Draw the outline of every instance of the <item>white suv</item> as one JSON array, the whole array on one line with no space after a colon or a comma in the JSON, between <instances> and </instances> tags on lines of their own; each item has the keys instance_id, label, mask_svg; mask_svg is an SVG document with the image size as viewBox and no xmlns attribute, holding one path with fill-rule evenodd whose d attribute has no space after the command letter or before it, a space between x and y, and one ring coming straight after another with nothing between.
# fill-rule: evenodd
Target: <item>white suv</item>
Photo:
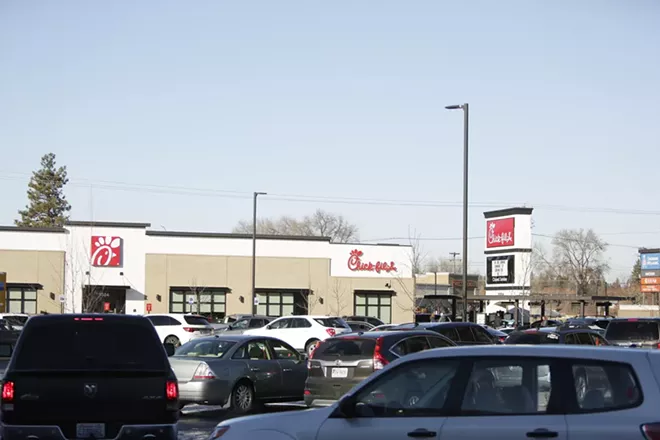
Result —
<instances>
[{"instance_id":1,"label":"white suv","mask_svg":"<svg viewBox=\"0 0 660 440\"><path fill-rule=\"evenodd\" d=\"M202 316L190 314L180 314L173 313L169 314L151 314L144 316L151 321L155 327L160 339L164 343L169 343L177 347L188 342L192 339L198 336L207 336L213 334L213 328L209 322Z\"/></svg>"},{"instance_id":2,"label":"white suv","mask_svg":"<svg viewBox=\"0 0 660 440\"><path fill-rule=\"evenodd\" d=\"M287 343L297 350L306 352L308 356L313 350L317 343L338 334L351 332L351 329L342 318L330 316L317 316L299 315L278 318L263 327L254 329L249 329L244 332L245 335L249 335L270 336L281 340Z\"/></svg>"}]
</instances>

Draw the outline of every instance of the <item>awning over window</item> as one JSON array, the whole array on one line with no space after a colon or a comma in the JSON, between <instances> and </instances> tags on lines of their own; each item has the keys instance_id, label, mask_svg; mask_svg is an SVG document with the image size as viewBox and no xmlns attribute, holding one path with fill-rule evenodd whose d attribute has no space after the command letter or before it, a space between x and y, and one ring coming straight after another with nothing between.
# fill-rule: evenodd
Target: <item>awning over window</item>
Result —
<instances>
[{"instance_id":1,"label":"awning over window","mask_svg":"<svg viewBox=\"0 0 660 440\"><path fill-rule=\"evenodd\" d=\"M7 283L7 289L15 289L36 290L43 290L43 285L39 283Z\"/></svg>"}]
</instances>

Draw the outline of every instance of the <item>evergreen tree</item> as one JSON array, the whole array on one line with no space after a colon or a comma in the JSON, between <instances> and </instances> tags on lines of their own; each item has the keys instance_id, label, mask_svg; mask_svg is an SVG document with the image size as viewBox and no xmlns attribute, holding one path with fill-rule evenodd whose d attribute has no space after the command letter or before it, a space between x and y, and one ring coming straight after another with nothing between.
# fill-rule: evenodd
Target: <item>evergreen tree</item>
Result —
<instances>
[{"instance_id":1,"label":"evergreen tree","mask_svg":"<svg viewBox=\"0 0 660 440\"><path fill-rule=\"evenodd\" d=\"M68 219L68 213L71 207L67 201L63 192L64 187L68 182L66 166L56 168L55 153L48 153L41 158L41 168L33 173L29 183L27 193L29 203L24 210L19 210L20 219L15 221L16 226L29 227L62 227Z\"/></svg>"},{"instance_id":2,"label":"evergreen tree","mask_svg":"<svg viewBox=\"0 0 660 440\"><path fill-rule=\"evenodd\" d=\"M638 258L635 263L632 269L631 274L631 284L635 285L639 285L641 281L640 282L641 276L641 260Z\"/></svg>"}]
</instances>

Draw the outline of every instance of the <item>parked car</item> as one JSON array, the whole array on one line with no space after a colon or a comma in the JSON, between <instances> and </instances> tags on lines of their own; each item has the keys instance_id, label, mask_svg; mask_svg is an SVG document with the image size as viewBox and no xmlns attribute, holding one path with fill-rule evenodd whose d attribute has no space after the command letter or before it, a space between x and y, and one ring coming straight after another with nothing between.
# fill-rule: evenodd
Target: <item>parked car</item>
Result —
<instances>
[{"instance_id":1,"label":"parked car","mask_svg":"<svg viewBox=\"0 0 660 440\"><path fill-rule=\"evenodd\" d=\"M152 322L162 342L174 345L176 347L186 343L196 336L205 336L213 334L214 331L212 327L204 317L192 314L180 314L172 313L170 314L152 314L146 315L147 319Z\"/></svg>"},{"instance_id":2,"label":"parked car","mask_svg":"<svg viewBox=\"0 0 660 440\"><path fill-rule=\"evenodd\" d=\"M248 413L261 403L270 402L302 401L307 371L306 358L291 346L275 338L258 336L221 334L203 338L195 339L179 347L170 358L170 363L179 383L181 406L192 403L215 405L224 405L229 402L233 410L238 413Z\"/></svg>"},{"instance_id":3,"label":"parked car","mask_svg":"<svg viewBox=\"0 0 660 440\"><path fill-rule=\"evenodd\" d=\"M652 318L624 318L620 319L611 319L605 333L605 338L613 344L618 346L631 347L636 347L650 349L656 349L660 348L660 320Z\"/></svg>"},{"instance_id":4,"label":"parked car","mask_svg":"<svg viewBox=\"0 0 660 440\"><path fill-rule=\"evenodd\" d=\"M225 329L220 331L220 333L225 334L243 334L247 329L256 328L260 328L265 326L275 319L271 317L258 315L248 315L244 317L227 325Z\"/></svg>"},{"instance_id":5,"label":"parked car","mask_svg":"<svg viewBox=\"0 0 660 440\"><path fill-rule=\"evenodd\" d=\"M423 329L430 330L445 336L459 345L473 345L494 344L495 342L488 332L480 324L465 322L432 322L428 323L403 324L388 330L393 331L416 329Z\"/></svg>"},{"instance_id":6,"label":"parked car","mask_svg":"<svg viewBox=\"0 0 660 440\"><path fill-rule=\"evenodd\" d=\"M342 319L343 319L347 322L352 321L361 321L366 322L370 324L375 327L378 326L386 324L381 320L377 318L369 316L365 316L355 315L353 316L343 316Z\"/></svg>"},{"instance_id":7,"label":"parked car","mask_svg":"<svg viewBox=\"0 0 660 440\"><path fill-rule=\"evenodd\" d=\"M4 376L5 370L9 362L15 348L20 332L18 331L10 331L6 330L4 331L0 331L0 380Z\"/></svg>"},{"instance_id":8,"label":"parked car","mask_svg":"<svg viewBox=\"0 0 660 440\"><path fill-rule=\"evenodd\" d=\"M1 414L3 440L19 439L130 438L156 438L177 439L177 424L179 416L179 401L177 380L169 364L165 350L153 325L142 316L116 314L54 314L31 317L27 322L19 338L2 382ZM166 350L173 351L173 347L169 344Z\"/></svg>"},{"instance_id":9,"label":"parked car","mask_svg":"<svg viewBox=\"0 0 660 440\"><path fill-rule=\"evenodd\" d=\"M606 346L611 345L600 333L594 330L581 328L567 329L540 328L542 329L534 329L512 332L503 343L508 345L523 344L530 344L534 345L543 344L560 344L583 345L591 345Z\"/></svg>"},{"instance_id":10,"label":"parked car","mask_svg":"<svg viewBox=\"0 0 660 440\"><path fill-rule=\"evenodd\" d=\"M381 331L388 330L397 326L399 325L397 324L383 324L385 325L376 326L369 330L370 332L377 331Z\"/></svg>"},{"instance_id":11,"label":"parked car","mask_svg":"<svg viewBox=\"0 0 660 440\"><path fill-rule=\"evenodd\" d=\"M301 315L299 316L293 316L281 317L276 319L267 325L261 328L245 330L244 334L273 337L281 340L292 346L297 350L310 354L318 342L342 333L353 332L342 318L330 316L315 316Z\"/></svg>"},{"instance_id":12,"label":"parked car","mask_svg":"<svg viewBox=\"0 0 660 440\"><path fill-rule=\"evenodd\" d=\"M563 322L559 320L551 320L553 319L547 320L538 320L530 324L530 328L539 329L537 328L552 327L557 327L563 325Z\"/></svg>"},{"instance_id":13,"label":"parked car","mask_svg":"<svg viewBox=\"0 0 660 440\"><path fill-rule=\"evenodd\" d=\"M365 321L345 321L348 325L351 328L352 332L363 332L373 330L371 329L376 328L371 324Z\"/></svg>"},{"instance_id":14,"label":"parked car","mask_svg":"<svg viewBox=\"0 0 660 440\"><path fill-rule=\"evenodd\" d=\"M9 313L0 314L0 319L5 321L7 326L11 330L15 330L19 331L22 330L26 323L29 318L29 315L25 314Z\"/></svg>"},{"instance_id":15,"label":"parked car","mask_svg":"<svg viewBox=\"0 0 660 440\"><path fill-rule=\"evenodd\" d=\"M276 433L276 439L355 440L374 438L385 440L412 438L468 439L466 440L545 438L580 440L659 439L660 431L656 404L660 399L660 353L647 350L546 345L537 347L515 346L450 347L440 350L429 350L404 357L364 380L330 407L307 411L257 415L250 418L227 420L217 425L211 437L226 440L257 438L264 432ZM599 388L587 389L580 398L574 373L587 367L604 380L605 391ZM536 386L542 366L550 369L551 393ZM498 372L513 369L522 371L518 383L498 379ZM409 399L412 390L420 392L416 399Z\"/></svg>"},{"instance_id":16,"label":"parked car","mask_svg":"<svg viewBox=\"0 0 660 440\"><path fill-rule=\"evenodd\" d=\"M508 336L508 334L499 330L486 325L483 325L484 328L489 334L495 343L503 343L506 339Z\"/></svg>"},{"instance_id":17,"label":"parked car","mask_svg":"<svg viewBox=\"0 0 660 440\"><path fill-rule=\"evenodd\" d=\"M252 314L232 314L230 315L225 315L224 317L220 318L207 317L207 319L211 325L216 331L221 330L226 330L231 324L235 322L243 319L252 317Z\"/></svg>"},{"instance_id":18,"label":"parked car","mask_svg":"<svg viewBox=\"0 0 660 440\"><path fill-rule=\"evenodd\" d=\"M447 338L430 331L420 330L393 332L369 332L356 335L344 335L331 338L319 343L308 359L308 376L305 386L304 399L307 406L326 405L335 401L354 386L374 372L383 368L388 364L406 355L433 348L455 346L456 344Z\"/></svg>"}]
</instances>

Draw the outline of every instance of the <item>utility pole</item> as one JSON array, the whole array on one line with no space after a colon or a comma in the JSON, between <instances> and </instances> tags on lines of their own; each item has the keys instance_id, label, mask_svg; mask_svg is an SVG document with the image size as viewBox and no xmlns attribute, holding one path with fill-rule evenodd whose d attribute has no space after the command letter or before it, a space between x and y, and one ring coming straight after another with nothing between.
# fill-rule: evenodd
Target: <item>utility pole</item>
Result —
<instances>
[{"instance_id":1,"label":"utility pole","mask_svg":"<svg viewBox=\"0 0 660 440\"><path fill-rule=\"evenodd\" d=\"M251 291L252 295L252 306L255 311L256 285L256 247L257 225L257 197L260 195L266 195L266 192L254 192L253 197L254 197L253 204L253 223L252 246L252 264L251 283L252 287Z\"/></svg>"},{"instance_id":2,"label":"utility pole","mask_svg":"<svg viewBox=\"0 0 660 440\"><path fill-rule=\"evenodd\" d=\"M456 274L456 256L461 254L457 252L451 252L449 253L452 257L452 258L453 265L452 263L453 270L452 268L452 273Z\"/></svg>"}]
</instances>

